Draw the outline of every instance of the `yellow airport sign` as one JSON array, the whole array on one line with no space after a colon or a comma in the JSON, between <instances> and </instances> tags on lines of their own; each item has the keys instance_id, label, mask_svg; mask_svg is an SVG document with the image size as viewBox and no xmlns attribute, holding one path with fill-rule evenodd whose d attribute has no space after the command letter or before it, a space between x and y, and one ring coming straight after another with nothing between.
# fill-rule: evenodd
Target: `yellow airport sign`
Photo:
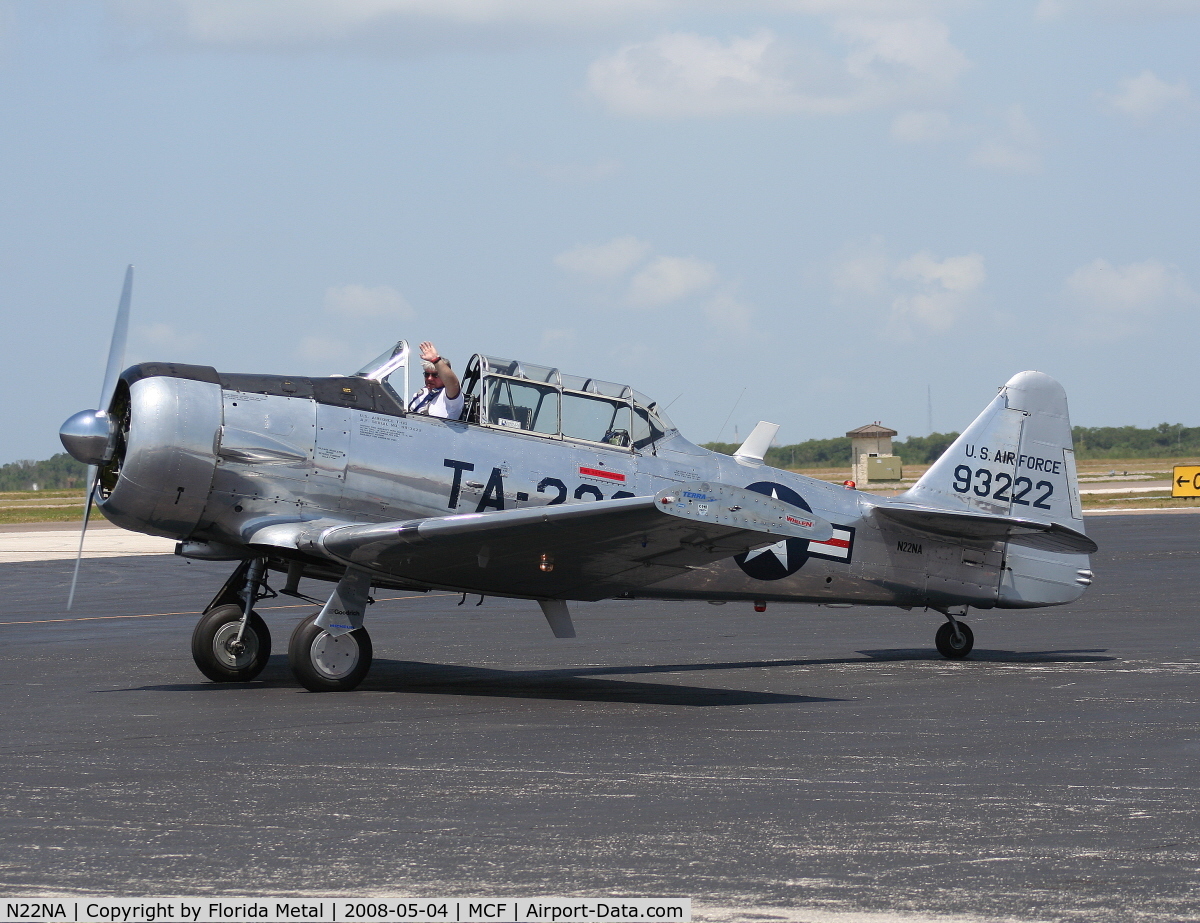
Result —
<instances>
[{"instance_id":1,"label":"yellow airport sign","mask_svg":"<svg viewBox=\"0 0 1200 923\"><path fill-rule=\"evenodd\" d=\"M1200 497L1200 465L1174 466L1172 477L1172 497Z\"/></svg>"}]
</instances>

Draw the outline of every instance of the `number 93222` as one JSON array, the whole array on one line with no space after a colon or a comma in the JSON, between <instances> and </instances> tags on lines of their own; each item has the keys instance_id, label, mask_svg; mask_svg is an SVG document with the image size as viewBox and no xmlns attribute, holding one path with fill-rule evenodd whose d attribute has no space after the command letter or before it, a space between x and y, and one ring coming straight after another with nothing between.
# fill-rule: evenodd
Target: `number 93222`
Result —
<instances>
[{"instance_id":1,"label":"number 93222","mask_svg":"<svg viewBox=\"0 0 1200 923\"><path fill-rule=\"evenodd\" d=\"M972 469L966 465L958 465L954 471L953 489L960 494L972 493L981 498L991 497L993 501L1006 502L1048 510L1052 508L1047 502L1053 495L1054 487L1051 482L1043 480L1034 484L1030 478L1021 476L1015 478L1007 472L995 473L985 468ZM1032 492L1035 496L1030 498Z\"/></svg>"}]
</instances>

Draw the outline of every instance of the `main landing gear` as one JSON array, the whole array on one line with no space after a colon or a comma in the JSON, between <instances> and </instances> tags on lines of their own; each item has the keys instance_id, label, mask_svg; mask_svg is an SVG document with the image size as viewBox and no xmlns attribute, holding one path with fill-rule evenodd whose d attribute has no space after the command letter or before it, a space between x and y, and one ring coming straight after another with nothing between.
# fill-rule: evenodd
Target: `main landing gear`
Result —
<instances>
[{"instance_id":1,"label":"main landing gear","mask_svg":"<svg viewBox=\"0 0 1200 923\"><path fill-rule=\"evenodd\" d=\"M364 627L336 637L315 624L319 613L314 613L297 624L289 644L289 660L293 673L302 685L313 692L348 691L357 687L368 673L373 659L373 647L368 633Z\"/></svg>"},{"instance_id":2,"label":"main landing gear","mask_svg":"<svg viewBox=\"0 0 1200 923\"><path fill-rule=\"evenodd\" d=\"M973 634L969 626L948 612L943 612L948 622L940 626L935 635L935 643L938 650L943 656L949 659L965 659L970 653L974 644ZM960 615L965 615L965 609Z\"/></svg>"},{"instance_id":3,"label":"main landing gear","mask_svg":"<svg viewBox=\"0 0 1200 923\"><path fill-rule=\"evenodd\" d=\"M253 609L253 605L267 594L260 594L259 589L265 570L265 563L261 558L242 563L210 603L194 630L191 645L193 659L202 673L215 682L244 682L256 678L266 665L270 656L271 638L266 624Z\"/></svg>"},{"instance_id":4,"label":"main landing gear","mask_svg":"<svg viewBox=\"0 0 1200 923\"><path fill-rule=\"evenodd\" d=\"M216 682L244 682L254 679L266 665L270 655L271 639L268 627L257 613L251 611L248 623L240 606L224 605L212 610L203 616L196 626L192 639L192 656L201 673Z\"/></svg>"},{"instance_id":5,"label":"main landing gear","mask_svg":"<svg viewBox=\"0 0 1200 923\"><path fill-rule=\"evenodd\" d=\"M209 604L193 632L192 653L196 665L204 675L214 682L247 682L258 676L267 664L271 651L271 637L267 625L253 608L259 600L277 595L265 583L266 561L260 558L244 562L238 567ZM373 656L372 641L364 627L335 636L316 624L319 615L317 611L301 621L294 630L289 643L288 656L293 674L305 688L317 692L353 690L362 682L371 667Z\"/></svg>"}]
</instances>

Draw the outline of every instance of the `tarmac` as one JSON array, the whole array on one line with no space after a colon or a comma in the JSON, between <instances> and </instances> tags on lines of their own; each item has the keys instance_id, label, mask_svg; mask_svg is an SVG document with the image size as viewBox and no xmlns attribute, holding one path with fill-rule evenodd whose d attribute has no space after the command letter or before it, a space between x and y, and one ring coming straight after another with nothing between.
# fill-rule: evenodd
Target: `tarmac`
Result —
<instances>
[{"instance_id":1,"label":"tarmac","mask_svg":"<svg viewBox=\"0 0 1200 923\"><path fill-rule=\"evenodd\" d=\"M292 626L313 607L285 597L261 605L277 651L259 682L226 685L206 682L191 662L188 641L198 614L232 567L152 553L84 560L74 612L64 611L71 556L0 565L1 756L0 893L7 895L559 895L692 897L694 919L818 921L1019 920L1200 920L1200 514L1088 516L1096 583L1079 603L1045 611L971 613L977 648L968 662L944 661L932 648L940 616L916 611L803 607L610 602L574 605L579 640L555 640L532 602L387 593L367 616L377 660L363 687L348 694L308 694L291 678L284 654Z\"/></svg>"}]
</instances>

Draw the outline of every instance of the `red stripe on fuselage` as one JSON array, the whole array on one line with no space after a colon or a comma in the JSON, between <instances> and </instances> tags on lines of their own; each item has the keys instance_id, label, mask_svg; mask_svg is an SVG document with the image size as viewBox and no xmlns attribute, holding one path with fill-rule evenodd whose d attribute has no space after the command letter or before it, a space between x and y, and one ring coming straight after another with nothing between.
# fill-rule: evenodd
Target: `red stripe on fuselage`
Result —
<instances>
[{"instance_id":1,"label":"red stripe on fuselage","mask_svg":"<svg viewBox=\"0 0 1200 923\"><path fill-rule=\"evenodd\" d=\"M598 477L616 481L624 482L626 478L625 474L584 467L579 467L579 473L584 476Z\"/></svg>"}]
</instances>

